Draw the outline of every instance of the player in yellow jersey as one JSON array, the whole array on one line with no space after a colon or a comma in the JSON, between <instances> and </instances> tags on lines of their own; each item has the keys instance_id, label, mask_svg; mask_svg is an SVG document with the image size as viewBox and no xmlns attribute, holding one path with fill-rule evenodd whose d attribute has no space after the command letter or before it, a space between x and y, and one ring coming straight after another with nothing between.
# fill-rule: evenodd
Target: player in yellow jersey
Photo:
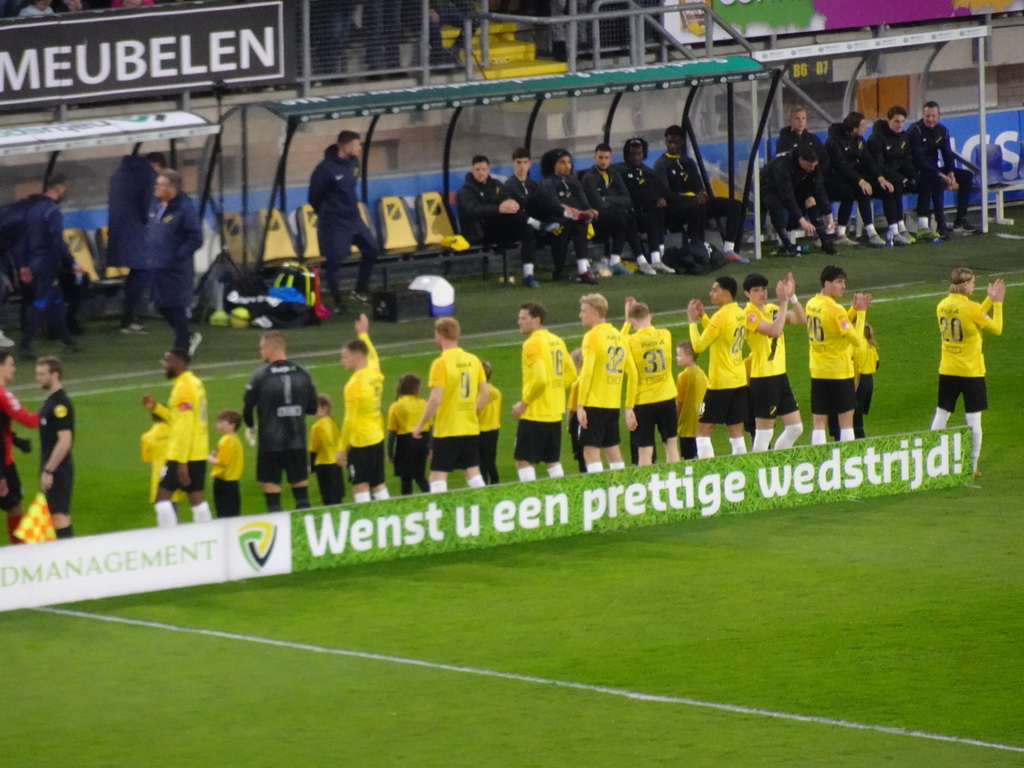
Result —
<instances>
[{"instance_id":1,"label":"player in yellow jersey","mask_svg":"<svg viewBox=\"0 0 1024 768\"><path fill-rule=\"evenodd\" d=\"M854 348L862 348L865 344L863 330L871 295L856 293L849 313L836 302L844 295L846 288L846 273L840 266L828 265L820 273L821 291L809 300L805 308L809 347L809 364L811 377L812 445L826 444L829 415L837 416L840 432L840 441L854 441L853 417L857 402L852 354Z\"/></svg>"},{"instance_id":2,"label":"player in yellow jersey","mask_svg":"<svg viewBox=\"0 0 1024 768\"><path fill-rule=\"evenodd\" d=\"M490 361L480 361L486 376L486 388L488 392L487 403L479 415L481 472L487 484L492 485L500 482L497 466L497 453L503 397L501 392L495 385L491 384L492 370Z\"/></svg>"},{"instance_id":3,"label":"player in yellow jersey","mask_svg":"<svg viewBox=\"0 0 1024 768\"><path fill-rule=\"evenodd\" d=\"M965 420L972 432L972 466L976 477L982 439L981 412L987 409L986 370L982 347L982 331L1001 336L1003 325L1003 306L1006 288L1004 280L998 279L987 286L987 299L981 305L969 299L975 288L975 276L969 268L957 268L951 273L949 295L938 304L937 313L941 344L941 357L939 369L938 403L931 426L932 431L945 428L960 396L964 398Z\"/></svg>"},{"instance_id":4,"label":"player in yellow jersey","mask_svg":"<svg viewBox=\"0 0 1024 768\"><path fill-rule=\"evenodd\" d=\"M702 302L693 299L688 305L689 333L694 352L698 354L708 349L710 354L708 384L698 425L696 439L698 458L714 457L711 435L716 424L726 424L732 455L746 454L746 447L743 435L747 412L748 391L746 369L743 358L743 345L746 334L745 315L735 300L738 289L737 281L729 276L721 276L715 280L709 294L711 301L718 309L713 317L706 316ZM699 330L698 323L704 326L703 331Z\"/></svg>"},{"instance_id":5,"label":"player in yellow jersey","mask_svg":"<svg viewBox=\"0 0 1024 768\"><path fill-rule=\"evenodd\" d=\"M583 325L589 329L582 340L583 358L582 369L578 377L577 412L580 428L579 436L587 473L602 472L601 450L608 459L609 469L621 469L625 467L620 448L619 413L621 404L623 376L627 373L635 378L633 359L626 351L626 344L620 332L605 320L608 309L608 302L601 294L588 294L581 297L579 317Z\"/></svg>"},{"instance_id":6,"label":"player in yellow jersey","mask_svg":"<svg viewBox=\"0 0 1024 768\"><path fill-rule=\"evenodd\" d=\"M454 470L464 470L468 487L478 488L486 486L480 471L479 427L479 415L486 406L488 395L483 367L477 357L461 349L458 343L462 328L454 317L440 317L435 323L435 342L442 353L431 365L428 383L431 391L426 407L412 433L415 439L422 439L424 430L436 413L430 479L430 493L446 492L448 475Z\"/></svg>"},{"instance_id":7,"label":"player in yellow jersey","mask_svg":"<svg viewBox=\"0 0 1024 768\"><path fill-rule=\"evenodd\" d=\"M520 333L529 336L523 345L521 358L522 378L521 399L512 406L512 414L518 421L514 454L519 480L524 482L536 480L536 464L546 463L549 478L561 478L565 474L560 461L561 449L561 419L566 410L566 391L576 378L577 370L562 339L544 328L547 315L545 307L537 302L525 302L519 308L517 321Z\"/></svg>"},{"instance_id":8,"label":"player in yellow jersey","mask_svg":"<svg viewBox=\"0 0 1024 768\"><path fill-rule=\"evenodd\" d=\"M189 370L190 356L187 350L173 347L163 355L163 365L167 378L174 380L168 405L160 404L149 393L143 396L142 405L168 422L170 429L166 462L157 493L155 507L158 527L176 526L178 520L171 497L176 490L181 489L187 493L192 510L194 522L208 522L213 518L204 493L206 468L209 446L206 393L202 382Z\"/></svg>"},{"instance_id":9,"label":"player in yellow jersey","mask_svg":"<svg viewBox=\"0 0 1024 768\"><path fill-rule=\"evenodd\" d=\"M680 461L677 432L676 386L672 376L672 334L666 329L655 328L652 324L653 317L647 304L628 296L625 303L626 322L622 329L629 355L633 358L633 374L627 378L625 405L625 421L637 448L637 465L642 466L652 465L656 430L660 436L664 447L666 462L673 463Z\"/></svg>"},{"instance_id":10,"label":"player in yellow jersey","mask_svg":"<svg viewBox=\"0 0 1024 768\"><path fill-rule=\"evenodd\" d=\"M341 351L342 366L353 374L344 387L345 415L341 430L338 459L343 465L347 465L354 499L356 503L369 502L372 498L380 500L389 498L385 477L384 428L381 404L384 376L380 369L379 358L368 333L370 320L362 313L354 324L358 338L345 344Z\"/></svg>"},{"instance_id":11,"label":"player in yellow jersey","mask_svg":"<svg viewBox=\"0 0 1024 768\"><path fill-rule=\"evenodd\" d=\"M677 432L680 439L680 452L683 459L697 459L696 433L701 409L708 385L707 375L697 364L698 355L694 352L692 344L688 339L678 342L676 349L676 363L683 368L676 380Z\"/></svg>"},{"instance_id":12,"label":"player in yellow jersey","mask_svg":"<svg viewBox=\"0 0 1024 768\"><path fill-rule=\"evenodd\" d=\"M744 308L751 365L750 391L755 427L752 451L759 452L768 450L777 418L781 417L784 427L775 444L774 449L790 448L803 431L801 416L787 375L784 329L787 324L804 325L807 318L795 294L795 282L791 273L776 285L778 304L768 303L768 278L758 273L752 273L745 278L743 285L744 294L750 300Z\"/></svg>"}]
</instances>

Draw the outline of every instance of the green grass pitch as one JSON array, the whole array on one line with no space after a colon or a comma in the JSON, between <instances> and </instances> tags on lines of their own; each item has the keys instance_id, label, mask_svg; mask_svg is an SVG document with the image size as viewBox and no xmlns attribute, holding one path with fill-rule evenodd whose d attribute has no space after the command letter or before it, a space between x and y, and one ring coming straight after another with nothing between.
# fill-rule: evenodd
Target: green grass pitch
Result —
<instances>
[{"instance_id":1,"label":"green grass pitch","mask_svg":"<svg viewBox=\"0 0 1024 768\"><path fill-rule=\"evenodd\" d=\"M881 366L867 429L873 435L927 429L933 411L938 353L934 311L952 266L971 265L981 286L999 274L1010 284L1003 337L986 337L990 409L986 414L981 477L970 487L910 496L692 521L673 525L62 606L87 615L24 610L0 615L5 646L0 704L8 718L0 746L2 768L46 766L623 766L975 768L1024 765L1022 557L1020 339L1024 338L1022 241L988 236L904 249L846 251L832 260L847 268L849 291L870 290L877 299L868 316L880 343ZM140 395L169 392L157 361L170 335L154 321L149 337L122 337L111 321L95 320L83 342L87 351L68 360L68 388L77 408L75 527L82 534L153 525L146 466L138 459L138 437L149 425ZM526 298L541 300L570 346L578 345L577 287L546 285L537 292L468 280L456 288L466 347L492 361L508 413L519 387L517 307ZM211 412L240 405L244 382L257 363L258 331L206 328L195 370L207 383ZM630 278L601 282L618 321L627 294L647 301L678 338L687 300L705 296L713 278ZM318 385L339 403L344 380L336 350L352 335L350 319L289 333L292 356L311 366ZM390 402L398 374L426 371L435 351L428 321L370 328L382 354ZM740 280L755 268L774 280L792 269L803 301L813 293L824 256L727 267ZM806 346L801 329L787 330L790 375L799 400L807 402ZM513 422L504 420L500 451L502 479L512 480ZM243 503L248 512L262 510L249 454ZM32 408L39 400L23 364L16 391ZM34 455L19 460L28 490L34 490Z\"/></svg>"}]
</instances>

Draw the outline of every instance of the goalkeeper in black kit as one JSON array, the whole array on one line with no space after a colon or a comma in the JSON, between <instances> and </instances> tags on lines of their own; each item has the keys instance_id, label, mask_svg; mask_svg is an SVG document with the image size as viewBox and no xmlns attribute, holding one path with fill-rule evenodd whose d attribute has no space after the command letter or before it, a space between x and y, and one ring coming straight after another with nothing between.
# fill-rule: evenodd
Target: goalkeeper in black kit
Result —
<instances>
[{"instance_id":1,"label":"goalkeeper in black kit","mask_svg":"<svg viewBox=\"0 0 1024 768\"><path fill-rule=\"evenodd\" d=\"M281 474L285 474L293 493L296 509L309 508L306 417L317 412L317 391L310 375L302 366L286 360L286 342L282 333L275 331L264 333L260 341L260 353L266 364L253 374L245 389L243 419L248 428L254 427L254 413L258 424L257 481L261 483L269 512L281 511Z\"/></svg>"}]
</instances>

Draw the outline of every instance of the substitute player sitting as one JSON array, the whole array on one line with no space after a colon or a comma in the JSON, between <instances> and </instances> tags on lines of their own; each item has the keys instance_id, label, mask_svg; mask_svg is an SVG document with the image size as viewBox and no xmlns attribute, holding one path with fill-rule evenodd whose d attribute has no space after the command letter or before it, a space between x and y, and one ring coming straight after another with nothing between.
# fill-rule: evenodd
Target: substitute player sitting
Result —
<instances>
[{"instance_id":1,"label":"substitute player sitting","mask_svg":"<svg viewBox=\"0 0 1024 768\"><path fill-rule=\"evenodd\" d=\"M628 297L625 303L626 322L622 330L633 365L630 369L634 375L628 375L625 403L625 424L636 436L638 466L647 466L653 463L655 431L660 435L664 446L666 463L680 461L677 431L676 387L672 375L671 363L673 351L671 333L666 329L652 326L653 317L647 304Z\"/></svg>"},{"instance_id":2,"label":"substitute player sitting","mask_svg":"<svg viewBox=\"0 0 1024 768\"><path fill-rule=\"evenodd\" d=\"M951 274L948 296L939 303L936 311L939 325L941 345L941 359L939 369L938 404L931 426L932 430L944 429L962 394L964 400L965 420L972 432L972 466L975 476L979 476L978 461L982 440L981 412L987 409L986 370L982 346L982 331L1001 336L1003 328L1003 305L1006 287L1003 279L997 279L987 287L987 299L980 304L969 299L975 288L975 277L972 270L958 267Z\"/></svg>"},{"instance_id":3,"label":"substitute player sitting","mask_svg":"<svg viewBox=\"0 0 1024 768\"><path fill-rule=\"evenodd\" d=\"M747 343L751 351L750 395L755 421L755 431L752 450L758 452L769 450L776 419L781 418L785 427L774 445L775 449L790 448L802 433L803 427L799 410L787 376L784 330L787 324L804 325L807 318L795 294L795 283L791 272L785 281L778 281L776 288L777 304L768 302L768 279L762 274L752 273L744 280L743 289L749 301L743 310L746 319Z\"/></svg>"},{"instance_id":4,"label":"substitute player sitting","mask_svg":"<svg viewBox=\"0 0 1024 768\"><path fill-rule=\"evenodd\" d=\"M355 503L371 501L371 490L374 499L379 500L390 498L385 482L384 426L381 407L384 376L380 369L379 358L368 334L369 319L362 313L354 325L358 338L347 343L341 350L341 361L344 368L353 374L344 387L345 413L339 444L338 461L347 465Z\"/></svg>"}]
</instances>

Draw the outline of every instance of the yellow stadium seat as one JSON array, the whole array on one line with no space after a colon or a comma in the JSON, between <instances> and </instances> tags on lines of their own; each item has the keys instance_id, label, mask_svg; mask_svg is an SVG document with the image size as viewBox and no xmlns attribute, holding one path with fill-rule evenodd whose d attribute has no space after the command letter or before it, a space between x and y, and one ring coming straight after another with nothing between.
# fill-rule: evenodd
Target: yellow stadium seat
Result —
<instances>
[{"instance_id":1,"label":"yellow stadium seat","mask_svg":"<svg viewBox=\"0 0 1024 768\"><path fill-rule=\"evenodd\" d=\"M391 252L406 251L413 251L417 249L419 244L415 228L405 201L399 196L384 196L378 202L378 217L380 221L383 241L382 246L383 250Z\"/></svg>"},{"instance_id":2,"label":"yellow stadium seat","mask_svg":"<svg viewBox=\"0 0 1024 768\"><path fill-rule=\"evenodd\" d=\"M294 260L298 258L292 237L281 211L275 208L270 210L269 221L267 209L261 209L257 212L256 223L256 231L262 234L263 246L262 253L263 263L285 260Z\"/></svg>"},{"instance_id":3,"label":"yellow stadium seat","mask_svg":"<svg viewBox=\"0 0 1024 768\"><path fill-rule=\"evenodd\" d=\"M128 275L130 270L128 267L112 266L106 265L109 242L109 229L106 225L96 230L94 237L94 242L96 246L100 262L103 264L103 274L105 279L112 280L117 280Z\"/></svg>"},{"instance_id":4,"label":"yellow stadium seat","mask_svg":"<svg viewBox=\"0 0 1024 768\"><path fill-rule=\"evenodd\" d=\"M83 269L92 281L96 282L100 279L95 266L91 246L85 231L79 228L66 228L63 232L63 236L73 258Z\"/></svg>"},{"instance_id":5,"label":"yellow stadium seat","mask_svg":"<svg viewBox=\"0 0 1024 768\"><path fill-rule=\"evenodd\" d=\"M233 262L241 265L244 261L244 230L242 213L237 212L222 212L222 247L229 255Z\"/></svg>"},{"instance_id":6,"label":"yellow stadium seat","mask_svg":"<svg viewBox=\"0 0 1024 768\"><path fill-rule=\"evenodd\" d=\"M445 238L450 237L455 234L447 207L444 203L439 192L425 192L416 197L416 211L423 230L422 246L440 246Z\"/></svg>"}]
</instances>

